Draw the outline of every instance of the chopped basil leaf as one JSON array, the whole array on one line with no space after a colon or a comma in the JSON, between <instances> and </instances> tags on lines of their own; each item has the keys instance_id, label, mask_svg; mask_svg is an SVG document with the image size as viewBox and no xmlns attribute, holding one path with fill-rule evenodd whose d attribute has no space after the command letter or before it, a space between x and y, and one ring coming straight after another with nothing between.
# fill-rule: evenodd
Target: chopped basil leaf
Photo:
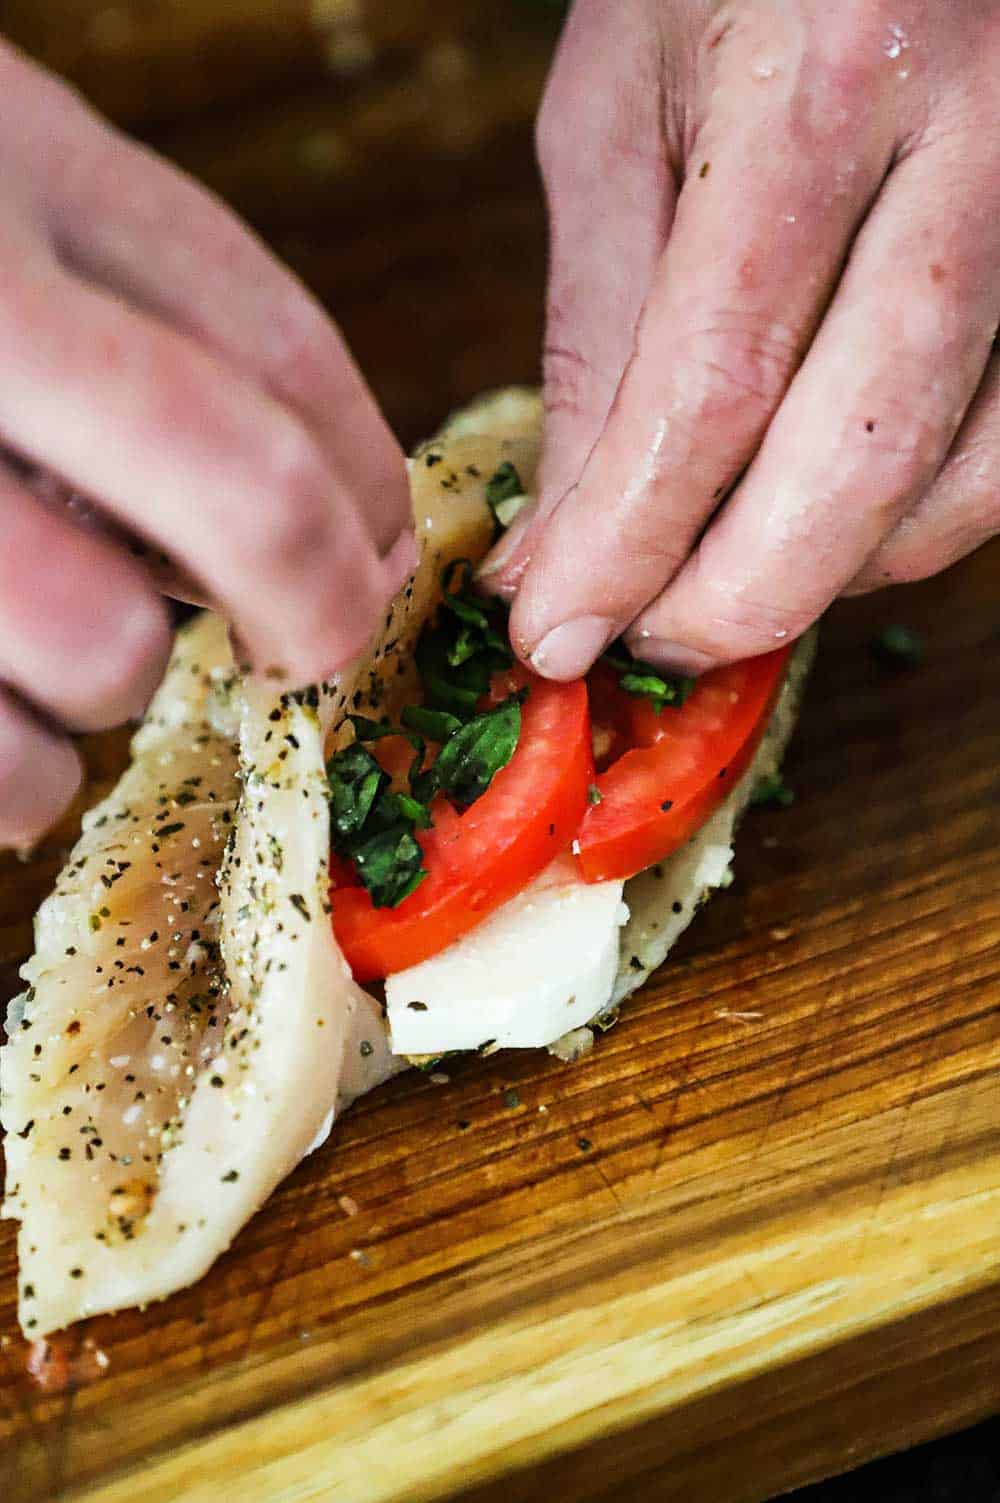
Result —
<instances>
[{"instance_id":1,"label":"chopped basil leaf","mask_svg":"<svg viewBox=\"0 0 1000 1503\"><path fill-rule=\"evenodd\" d=\"M431 709L427 707L411 705L404 708L401 719L404 726L425 736L432 741L443 743L463 724L459 718L445 711Z\"/></svg>"},{"instance_id":2,"label":"chopped basil leaf","mask_svg":"<svg viewBox=\"0 0 1000 1503\"><path fill-rule=\"evenodd\" d=\"M411 894L427 874L415 831L431 827L430 803L439 792L466 808L486 791L498 771L509 763L520 739L522 691L479 715L476 710L495 673L514 661L503 628L503 607L483 600L470 590L472 566L465 559L449 566L443 577L443 601L435 622L422 630L415 653L426 703L404 709L400 725L359 715L350 716L357 740L327 763L331 811L331 842L336 853L351 860L375 907L395 907ZM388 775L362 743L396 735L406 736L415 752L404 791L392 792ZM425 769L425 737L441 744L437 761Z\"/></svg>"},{"instance_id":3,"label":"chopped basil leaf","mask_svg":"<svg viewBox=\"0 0 1000 1503\"><path fill-rule=\"evenodd\" d=\"M877 660L885 666L896 669L901 669L917 667L922 663L925 653L925 645L923 639L917 632L901 624L894 624L886 627L871 643L871 649Z\"/></svg>"},{"instance_id":4,"label":"chopped basil leaf","mask_svg":"<svg viewBox=\"0 0 1000 1503\"><path fill-rule=\"evenodd\" d=\"M485 657L477 655L458 665L451 662L449 655L453 637L441 626L422 632L416 648L416 662L423 686L427 705L433 709L444 711L462 720L474 714L477 703L488 688L492 672L491 664Z\"/></svg>"},{"instance_id":5,"label":"chopped basil leaf","mask_svg":"<svg viewBox=\"0 0 1000 1503\"><path fill-rule=\"evenodd\" d=\"M495 629L491 617L497 610L497 605L473 593L471 589L472 567L468 560L455 560L445 572L443 579L443 609L458 618L466 629L459 631L456 642L467 642L472 651L487 647L495 649L509 661L511 656L506 638ZM458 591L450 589L450 581L457 574L461 581ZM465 649L450 661L462 662L470 653Z\"/></svg>"},{"instance_id":6,"label":"chopped basil leaf","mask_svg":"<svg viewBox=\"0 0 1000 1503\"><path fill-rule=\"evenodd\" d=\"M632 696L648 698L658 714L667 706L678 707L684 703L694 687L695 679L687 677L663 677L643 664L637 662L635 670L623 674L620 679L620 687Z\"/></svg>"},{"instance_id":7,"label":"chopped basil leaf","mask_svg":"<svg viewBox=\"0 0 1000 1503\"><path fill-rule=\"evenodd\" d=\"M512 463L505 461L497 469L486 484L485 495L496 524L497 533L503 530L507 520L497 511L503 504L524 494L524 488L518 472Z\"/></svg>"},{"instance_id":8,"label":"chopped basil leaf","mask_svg":"<svg viewBox=\"0 0 1000 1503\"><path fill-rule=\"evenodd\" d=\"M786 785L780 773L776 772L759 778L753 789L750 802L753 807L788 807L795 801L795 792Z\"/></svg>"},{"instance_id":9,"label":"chopped basil leaf","mask_svg":"<svg viewBox=\"0 0 1000 1503\"><path fill-rule=\"evenodd\" d=\"M386 719L377 721L365 716L353 714L348 717L354 728L356 737L359 742L367 742L377 740L389 736L400 735L399 728L394 726Z\"/></svg>"},{"instance_id":10,"label":"chopped basil leaf","mask_svg":"<svg viewBox=\"0 0 1000 1503\"><path fill-rule=\"evenodd\" d=\"M411 781L419 777L422 770L426 752L425 744L421 736L408 729L392 725L386 718L378 721L359 715L349 715L349 719L354 727L358 741L365 742L390 737L400 736L409 741L415 753L409 774Z\"/></svg>"},{"instance_id":11,"label":"chopped basil leaf","mask_svg":"<svg viewBox=\"0 0 1000 1503\"><path fill-rule=\"evenodd\" d=\"M331 812L331 842L336 852L352 860L376 907L395 906L413 891L426 874L421 864L422 853L413 835L414 828L429 828L431 821L428 807L411 795L388 792L389 777L359 741L331 757L327 765ZM374 721L358 728L361 734L386 734Z\"/></svg>"},{"instance_id":12,"label":"chopped basil leaf","mask_svg":"<svg viewBox=\"0 0 1000 1503\"><path fill-rule=\"evenodd\" d=\"M502 606L479 597L470 588L471 566L468 560L458 560L446 569L443 578L443 599L436 623L422 630L416 649L416 663L423 685L426 704L432 710L444 711L462 721L472 717L495 672L511 664L513 657L506 639ZM457 579L458 589L451 587Z\"/></svg>"},{"instance_id":13,"label":"chopped basil leaf","mask_svg":"<svg viewBox=\"0 0 1000 1503\"><path fill-rule=\"evenodd\" d=\"M358 835L367 820L380 793L390 779L371 755L357 742L339 753L327 763L327 775L330 793L332 834L335 844L346 842Z\"/></svg>"},{"instance_id":14,"label":"chopped basil leaf","mask_svg":"<svg viewBox=\"0 0 1000 1503\"><path fill-rule=\"evenodd\" d=\"M486 791L497 772L508 764L516 749L520 734L522 693L510 696L499 705L477 716L457 730L442 747L432 770L436 786L461 806L469 806Z\"/></svg>"},{"instance_id":15,"label":"chopped basil leaf","mask_svg":"<svg viewBox=\"0 0 1000 1503\"><path fill-rule=\"evenodd\" d=\"M493 509L502 502L524 493L523 485L515 467L510 461L505 461L500 464L487 483L485 490L488 503Z\"/></svg>"},{"instance_id":16,"label":"chopped basil leaf","mask_svg":"<svg viewBox=\"0 0 1000 1503\"><path fill-rule=\"evenodd\" d=\"M431 827L432 823L428 803L408 794L401 793L394 795L401 814L417 828L426 829Z\"/></svg>"},{"instance_id":17,"label":"chopped basil leaf","mask_svg":"<svg viewBox=\"0 0 1000 1503\"><path fill-rule=\"evenodd\" d=\"M354 849L352 855L363 885L369 890L374 907L395 907L414 891L427 874L422 865L422 851L405 821L400 821L373 835Z\"/></svg>"},{"instance_id":18,"label":"chopped basil leaf","mask_svg":"<svg viewBox=\"0 0 1000 1503\"><path fill-rule=\"evenodd\" d=\"M481 645L474 634L468 627L463 627L458 633L451 646L448 650L448 660L452 667L459 666L475 655Z\"/></svg>"},{"instance_id":19,"label":"chopped basil leaf","mask_svg":"<svg viewBox=\"0 0 1000 1503\"><path fill-rule=\"evenodd\" d=\"M663 675L656 668L633 657L620 639L612 645L601 659L619 674L619 684L623 691L637 697L647 697L656 712L660 714L665 707L680 707L692 692L696 682L694 678L675 675Z\"/></svg>"}]
</instances>

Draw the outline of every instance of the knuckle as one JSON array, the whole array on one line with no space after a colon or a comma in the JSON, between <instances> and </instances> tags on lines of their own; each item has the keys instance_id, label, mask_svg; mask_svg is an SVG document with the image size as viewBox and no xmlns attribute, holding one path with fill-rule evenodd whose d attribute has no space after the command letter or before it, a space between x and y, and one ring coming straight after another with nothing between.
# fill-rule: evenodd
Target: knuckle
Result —
<instances>
[{"instance_id":1,"label":"knuckle","mask_svg":"<svg viewBox=\"0 0 1000 1503\"><path fill-rule=\"evenodd\" d=\"M271 572L296 572L330 543L332 481L315 442L299 424L282 425L268 443L260 471L265 501L242 514L238 532L244 555L255 565L262 565Z\"/></svg>"},{"instance_id":2,"label":"knuckle","mask_svg":"<svg viewBox=\"0 0 1000 1503\"><path fill-rule=\"evenodd\" d=\"M329 385L329 374L339 375L338 366L348 361L329 317L304 289L296 284L284 290L275 298L268 324L268 336L264 358L268 377L279 390L307 393L317 385ZM338 392L338 406L342 406L346 393ZM238 239L243 231L232 231Z\"/></svg>"},{"instance_id":3,"label":"knuckle","mask_svg":"<svg viewBox=\"0 0 1000 1503\"><path fill-rule=\"evenodd\" d=\"M263 474L270 491L296 500L302 495L320 492L329 479L327 468L320 453L318 442L301 422L277 413L264 442Z\"/></svg>"},{"instance_id":4,"label":"knuckle","mask_svg":"<svg viewBox=\"0 0 1000 1503\"><path fill-rule=\"evenodd\" d=\"M549 342L545 348L543 358L545 405L547 413L566 413L573 417L586 416L594 412L606 413L614 394L617 382L613 374L598 367L577 347L570 343ZM550 322L556 326L565 321L556 307L550 314Z\"/></svg>"},{"instance_id":5,"label":"knuckle","mask_svg":"<svg viewBox=\"0 0 1000 1503\"><path fill-rule=\"evenodd\" d=\"M893 403L887 414L883 402L881 415L861 417L852 425L853 435L847 450L853 460L871 468L870 478L865 488L867 505L888 524L897 520L901 512L926 486L940 462L946 441L940 419L914 405Z\"/></svg>"},{"instance_id":6,"label":"knuckle","mask_svg":"<svg viewBox=\"0 0 1000 1503\"><path fill-rule=\"evenodd\" d=\"M123 159L132 149L110 124L93 119L88 130L82 133L71 149L58 153L49 167L49 187L58 197L63 216L81 209L87 203L92 213L112 215L121 196Z\"/></svg>"},{"instance_id":7,"label":"knuckle","mask_svg":"<svg viewBox=\"0 0 1000 1503\"><path fill-rule=\"evenodd\" d=\"M885 73L886 60L894 55L892 51L894 43L900 45L907 40L893 29L899 18L887 0L842 0L839 5L831 8L827 25L818 29L813 39L821 71L827 88L849 100L865 100L870 96L873 80ZM858 45L862 40L875 45Z\"/></svg>"},{"instance_id":8,"label":"knuckle","mask_svg":"<svg viewBox=\"0 0 1000 1503\"><path fill-rule=\"evenodd\" d=\"M674 525L665 525L661 522L648 529L637 529L621 550L622 561L626 564L628 572L645 578L651 576L664 583L675 576L682 566L687 556L682 545L687 538L679 536L679 529Z\"/></svg>"},{"instance_id":9,"label":"knuckle","mask_svg":"<svg viewBox=\"0 0 1000 1503\"><path fill-rule=\"evenodd\" d=\"M894 61L908 44L905 31L898 26L899 17L884 0L844 0L826 10L823 26L814 28L809 44L811 68L802 76L790 105L788 124L800 146L815 157L818 173L833 164L840 187L847 188L860 172L874 171L883 154L886 131L887 94L892 95L901 63ZM906 72L919 65L917 55L906 52ZM899 100L893 97L890 107L895 115ZM914 108L913 100L907 100L909 110Z\"/></svg>"},{"instance_id":10,"label":"knuckle","mask_svg":"<svg viewBox=\"0 0 1000 1503\"><path fill-rule=\"evenodd\" d=\"M703 556L695 556L698 569L698 608L691 616L689 633L692 644L711 655L723 658L734 658L769 651L795 640L811 626L828 602L827 594L809 596L804 587L796 594L786 591L785 598L763 598L752 589L720 584L713 570L706 576Z\"/></svg>"},{"instance_id":11,"label":"knuckle","mask_svg":"<svg viewBox=\"0 0 1000 1503\"><path fill-rule=\"evenodd\" d=\"M659 111L661 56L656 8L643 4L608 5L607 0L576 0L567 17L536 120L536 151L546 184L565 175L578 183L584 175L630 161L661 165L664 158ZM582 134L587 149L581 151Z\"/></svg>"},{"instance_id":12,"label":"knuckle","mask_svg":"<svg viewBox=\"0 0 1000 1503\"><path fill-rule=\"evenodd\" d=\"M813 623L818 613L817 609L799 605L784 606L744 599L732 604L725 615L714 619L710 633L712 650L719 654L747 655L776 648L801 636Z\"/></svg>"},{"instance_id":13,"label":"knuckle","mask_svg":"<svg viewBox=\"0 0 1000 1503\"><path fill-rule=\"evenodd\" d=\"M52 224L60 239L70 231L73 214L83 211L86 204L94 215L107 214L113 219L120 211L123 161L141 150L108 121L101 117L78 89L64 80L50 77L47 117L52 123L45 149L36 154L40 184L51 207Z\"/></svg>"},{"instance_id":14,"label":"knuckle","mask_svg":"<svg viewBox=\"0 0 1000 1503\"><path fill-rule=\"evenodd\" d=\"M584 95L578 101L567 97L567 89L550 89L543 99L535 129L535 151L543 181L549 189L595 187L606 173L643 172L649 180L664 175L666 164L660 133L651 102L654 96L645 79L628 86L619 80L615 93L614 110L600 120L601 130L595 131L590 120L591 136L586 155L582 157L577 132L569 127L570 120L586 120L590 99Z\"/></svg>"},{"instance_id":15,"label":"knuckle","mask_svg":"<svg viewBox=\"0 0 1000 1503\"><path fill-rule=\"evenodd\" d=\"M874 58L834 46L827 49L818 89L822 118L818 109L811 111L817 138L826 133L835 133L837 125L847 126L846 114L857 105L869 103L877 76L877 62Z\"/></svg>"},{"instance_id":16,"label":"knuckle","mask_svg":"<svg viewBox=\"0 0 1000 1503\"><path fill-rule=\"evenodd\" d=\"M720 318L686 336L675 370L689 420L698 426L739 423L739 427L759 432L782 398L802 353L794 333L771 322L736 315Z\"/></svg>"}]
</instances>

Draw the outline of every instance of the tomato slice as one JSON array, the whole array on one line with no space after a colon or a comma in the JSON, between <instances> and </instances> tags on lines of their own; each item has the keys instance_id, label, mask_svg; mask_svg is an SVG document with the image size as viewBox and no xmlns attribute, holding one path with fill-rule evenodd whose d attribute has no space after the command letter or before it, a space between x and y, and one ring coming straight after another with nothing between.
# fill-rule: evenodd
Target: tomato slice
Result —
<instances>
[{"instance_id":1,"label":"tomato slice","mask_svg":"<svg viewBox=\"0 0 1000 1503\"><path fill-rule=\"evenodd\" d=\"M517 682L529 684L517 749L508 765L497 773L487 791L462 813L440 798L432 806L433 828L417 834L428 874L417 889L396 908L375 908L367 891L359 885L343 885L343 862L332 868L332 928L356 980L363 983L403 970L441 951L522 889L573 839L587 805L588 789L594 777L586 683L559 684L521 673Z\"/></svg>"},{"instance_id":2,"label":"tomato slice","mask_svg":"<svg viewBox=\"0 0 1000 1503\"><path fill-rule=\"evenodd\" d=\"M595 685L594 705L595 721L611 719L614 730L612 741L628 740L629 746L596 777L601 800L587 809L579 833L579 866L587 882L631 877L677 850L702 825L746 769L758 745L781 682L790 648L713 670L701 677L683 706L656 711L647 700L627 694L600 676Z\"/></svg>"}]
</instances>

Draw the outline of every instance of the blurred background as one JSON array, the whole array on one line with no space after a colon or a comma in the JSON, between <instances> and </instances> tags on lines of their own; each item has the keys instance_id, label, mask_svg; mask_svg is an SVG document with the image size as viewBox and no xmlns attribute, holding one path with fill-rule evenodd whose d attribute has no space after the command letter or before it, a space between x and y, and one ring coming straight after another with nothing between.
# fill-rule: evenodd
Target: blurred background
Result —
<instances>
[{"instance_id":1,"label":"blurred background","mask_svg":"<svg viewBox=\"0 0 1000 1503\"><path fill-rule=\"evenodd\" d=\"M532 154L532 122L563 8L556 0L120 0L0 0L0 32L74 83L99 109L213 187L249 221L333 311L400 436L407 445L431 432L450 408L489 385L538 377L544 267L544 220Z\"/></svg>"},{"instance_id":2,"label":"blurred background","mask_svg":"<svg viewBox=\"0 0 1000 1503\"><path fill-rule=\"evenodd\" d=\"M531 148L533 119L564 8L558 0L0 0L0 32L71 81L103 112L208 184L238 210L314 290L335 315L394 427L407 446L432 432L450 409L492 385L539 378L545 260L544 211ZM1000 1499L1000 1433L996 1422L796 1495L803 1503L848 1503L870 1494L890 1503L985 1503ZM5 935L3 978L28 947L28 921ZM21 875L40 901L58 861L58 851ZM94 775L114 772L123 753L103 740L91 750Z\"/></svg>"}]
</instances>

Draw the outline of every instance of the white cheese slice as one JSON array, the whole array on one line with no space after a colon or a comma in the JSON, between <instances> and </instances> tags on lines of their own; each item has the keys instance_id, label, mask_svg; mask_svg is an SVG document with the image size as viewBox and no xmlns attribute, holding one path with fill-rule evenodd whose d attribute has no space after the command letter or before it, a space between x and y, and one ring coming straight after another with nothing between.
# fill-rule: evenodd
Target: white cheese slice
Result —
<instances>
[{"instance_id":1,"label":"white cheese slice","mask_svg":"<svg viewBox=\"0 0 1000 1503\"><path fill-rule=\"evenodd\" d=\"M552 864L537 880L467 935L431 959L386 978L385 991L392 1048L396 1054L441 1054L454 1050L471 1050L491 1042L500 1047L541 1047L601 1014L610 1001L618 965L620 928L628 919L621 880L587 885L576 874L574 864L564 858Z\"/></svg>"}]
</instances>

